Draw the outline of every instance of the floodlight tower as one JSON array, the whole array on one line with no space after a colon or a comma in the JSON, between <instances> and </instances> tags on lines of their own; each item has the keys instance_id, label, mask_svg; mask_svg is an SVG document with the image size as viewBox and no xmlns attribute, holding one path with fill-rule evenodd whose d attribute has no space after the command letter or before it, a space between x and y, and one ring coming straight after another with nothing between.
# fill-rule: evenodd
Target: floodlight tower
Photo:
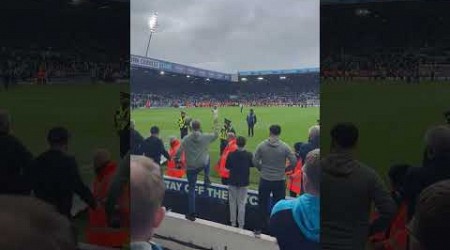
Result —
<instances>
[{"instance_id":1,"label":"floodlight tower","mask_svg":"<svg viewBox=\"0 0 450 250\"><path fill-rule=\"evenodd\" d=\"M152 36L153 33L156 32L157 25L158 13L156 12L150 16L148 20L148 24L150 32L149 38L147 46L146 55L147 58L148 56L148 52L150 43Z\"/></svg>"}]
</instances>

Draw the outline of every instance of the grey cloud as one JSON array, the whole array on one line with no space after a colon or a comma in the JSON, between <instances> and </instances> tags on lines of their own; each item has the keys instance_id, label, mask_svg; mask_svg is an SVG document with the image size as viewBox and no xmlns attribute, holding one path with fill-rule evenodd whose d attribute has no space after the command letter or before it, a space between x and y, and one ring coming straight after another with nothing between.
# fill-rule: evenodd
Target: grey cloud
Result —
<instances>
[{"instance_id":1,"label":"grey cloud","mask_svg":"<svg viewBox=\"0 0 450 250\"><path fill-rule=\"evenodd\" d=\"M159 26L151 41L149 56L156 58L222 72L235 73L240 70L288 69L295 68L318 67L320 63L319 52L320 45L319 34L319 0L178 0L131 0L131 54L144 55L147 44L149 33L147 26L147 19L150 14L155 11L159 13Z\"/></svg>"}]
</instances>

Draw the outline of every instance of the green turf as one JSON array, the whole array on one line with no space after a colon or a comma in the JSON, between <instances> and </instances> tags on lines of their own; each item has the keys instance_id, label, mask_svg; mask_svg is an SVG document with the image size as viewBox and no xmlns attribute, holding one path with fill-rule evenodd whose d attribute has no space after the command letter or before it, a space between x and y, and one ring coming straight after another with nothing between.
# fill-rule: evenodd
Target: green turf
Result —
<instances>
[{"instance_id":1,"label":"green turf","mask_svg":"<svg viewBox=\"0 0 450 250\"><path fill-rule=\"evenodd\" d=\"M94 174L91 165L93 151L98 147L108 148L116 161L119 156L119 139L114 130L113 115L119 104L119 91L128 89L128 85L66 85L38 86L33 85L29 86L16 86L7 91L0 90L0 109L6 109L11 113L13 133L32 151L35 156L47 149L46 136L48 130L54 126L65 126L70 130L72 137L69 147L70 154L75 155L80 167L80 173L86 184L90 183ZM82 216L76 223L80 231L81 240L83 240L82 233L86 218Z\"/></svg>"},{"instance_id":2,"label":"green turf","mask_svg":"<svg viewBox=\"0 0 450 250\"><path fill-rule=\"evenodd\" d=\"M255 130L255 137L248 138L247 149L253 152L258 144L268 137L268 129L270 125L275 124L281 125L282 129L281 139L293 148L294 142L306 141L309 127L316 124L316 121L319 117L319 108L309 108L305 109L294 107L254 107L258 120ZM161 136L167 148L169 136L175 136L180 137L180 133L177 125L177 120L180 114L180 109L172 108L162 108L160 109L141 109L133 111L131 117L136 121L136 129L145 137L149 136L149 131L151 126L158 126L161 130ZM245 119L249 108L245 108L242 115L238 107L228 107L226 108L219 108L219 120L222 127L224 118L230 119L238 135L242 135L247 136L247 127ZM187 116L201 121L204 133L212 131L212 113L210 108L192 108L187 110ZM212 168L217 162L219 157L219 140L210 145L211 164ZM253 169L251 175L251 188L256 188L258 182L259 176L256 169ZM216 172L212 170L213 182L220 182Z\"/></svg>"},{"instance_id":3,"label":"green turf","mask_svg":"<svg viewBox=\"0 0 450 250\"><path fill-rule=\"evenodd\" d=\"M321 109L322 137L321 146L323 155L328 151L330 143L329 131L335 123L344 121L356 123L360 131L360 139L357 154L359 159L378 171L385 179L389 166L398 163L406 163L414 165L420 165L424 145L423 140L426 129L432 125L444 123L443 111L450 109L450 86L449 82L412 84L382 81L374 82L361 82L345 83L332 81L321 84Z\"/></svg>"}]
</instances>

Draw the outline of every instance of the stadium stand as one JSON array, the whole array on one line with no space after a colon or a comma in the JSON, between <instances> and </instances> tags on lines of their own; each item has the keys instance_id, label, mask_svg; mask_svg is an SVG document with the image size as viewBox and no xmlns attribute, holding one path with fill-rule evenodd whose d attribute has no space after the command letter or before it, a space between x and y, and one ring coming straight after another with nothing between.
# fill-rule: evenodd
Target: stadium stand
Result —
<instances>
[{"instance_id":1,"label":"stadium stand","mask_svg":"<svg viewBox=\"0 0 450 250\"><path fill-rule=\"evenodd\" d=\"M322 4L321 13L321 28L322 32L321 43L321 74L324 79L350 79L354 78L404 80L411 82L430 79L450 80L450 37L448 33L450 21L446 11L450 6L448 2L442 1L352 1L348 4L342 4L338 1L328 1Z\"/></svg>"},{"instance_id":2,"label":"stadium stand","mask_svg":"<svg viewBox=\"0 0 450 250\"><path fill-rule=\"evenodd\" d=\"M186 106L191 107L236 106L240 104L256 106L292 106L301 105L310 106L319 104L319 86L318 69L313 69L309 71L299 71L239 72L235 76L238 80L232 81L230 76L228 80L216 79L205 76L199 76L159 69L160 64L154 67L148 67L131 62L132 101L132 108L143 107L148 105L152 107L171 107ZM147 59L154 62L160 61L155 59ZM189 70L189 66L183 66Z\"/></svg>"}]
</instances>

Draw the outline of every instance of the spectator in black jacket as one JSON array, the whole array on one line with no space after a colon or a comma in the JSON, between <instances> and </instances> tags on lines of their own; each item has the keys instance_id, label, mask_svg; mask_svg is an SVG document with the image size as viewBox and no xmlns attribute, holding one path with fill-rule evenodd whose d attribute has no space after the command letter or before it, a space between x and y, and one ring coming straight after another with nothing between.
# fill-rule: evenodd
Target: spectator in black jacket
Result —
<instances>
[{"instance_id":1,"label":"spectator in black jacket","mask_svg":"<svg viewBox=\"0 0 450 250\"><path fill-rule=\"evenodd\" d=\"M135 129L135 121L133 120L131 120L130 125L130 139L131 153L133 154L137 154L139 151L144 139L141 134L137 131Z\"/></svg>"},{"instance_id":2,"label":"spectator in black jacket","mask_svg":"<svg viewBox=\"0 0 450 250\"><path fill-rule=\"evenodd\" d=\"M417 198L423 189L439 181L443 180L450 179L450 128L445 126L440 126L429 129L425 136L425 142L426 146L423 163L423 166L419 168L411 168L408 173L405 180L405 197L408 202L408 216L410 219L414 215Z\"/></svg>"},{"instance_id":3,"label":"spectator in black jacket","mask_svg":"<svg viewBox=\"0 0 450 250\"><path fill-rule=\"evenodd\" d=\"M170 157L166 149L165 148L163 143L159 136L160 131L158 127L155 126L151 127L150 132L151 136L146 139L143 143L140 150L140 155L144 155L154 160L157 164L161 164L161 155L163 155L166 159L170 159Z\"/></svg>"},{"instance_id":4,"label":"spectator in black jacket","mask_svg":"<svg viewBox=\"0 0 450 250\"><path fill-rule=\"evenodd\" d=\"M250 168L253 167L253 154L245 150L246 139L240 135L237 139L237 143L238 149L235 151L230 153L227 158L225 167L230 171L230 175L228 180L229 188L230 219L233 227L237 227L236 220L236 211L238 211L238 220L237 220L239 228L244 228L245 220L245 205L247 197L247 187L249 184Z\"/></svg>"},{"instance_id":5,"label":"spectator in black jacket","mask_svg":"<svg viewBox=\"0 0 450 250\"><path fill-rule=\"evenodd\" d=\"M29 184L25 176L28 168L33 159L32 155L29 151L15 136L11 134L10 117L7 111L0 111L0 194L30 194L30 189Z\"/></svg>"},{"instance_id":6,"label":"spectator in black jacket","mask_svg":"<svg viewBox=\"0 0 450 250\"><path fill-rule=\"evenodd\" d=\"M55 127L50 130L48 134L47 140L50 145L50 149L43 153L35 159L31 167L30 171L32 178L32 186L35 196L55 206L59 212L69 218L71 218L71 214L73 194L77 194L85 202L92 208L96 208L96 203L92 194L87 186L83 182L79 174L78 165L74 157L68 154L69 131L62 127Z\"/></svg>"}]
</instances>

